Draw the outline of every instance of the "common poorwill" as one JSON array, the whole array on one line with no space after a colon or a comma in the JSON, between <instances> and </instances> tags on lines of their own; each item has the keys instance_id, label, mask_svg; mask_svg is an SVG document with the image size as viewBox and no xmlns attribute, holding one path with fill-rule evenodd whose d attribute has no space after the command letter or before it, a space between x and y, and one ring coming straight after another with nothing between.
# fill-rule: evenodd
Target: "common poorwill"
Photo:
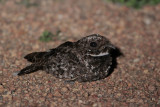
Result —
<instances>
[{"instance_id":1,"label":"common poorwill","mask_svg":"<svg viewBox=\"0 0 160 107\"><path fill-rule=\"evenodd\" d=\"M112 64L112 55L111 51L115 49L115 46L111 44L111 43L108 39L103 36L97 34L94 34L87 36L75 42L66 42L57 47L58 48L50 49L49 51L39 52L34 52L27 55L24 58L31 62L32 64L24 68L16 74L19 76L26 74L27 74L40 70L46 71L46 72L55 76L55 77L64 79L68 81L77 81L82 82L89 81L93 81L105 78L108 74Z\"/></svg>"}]
</instances>

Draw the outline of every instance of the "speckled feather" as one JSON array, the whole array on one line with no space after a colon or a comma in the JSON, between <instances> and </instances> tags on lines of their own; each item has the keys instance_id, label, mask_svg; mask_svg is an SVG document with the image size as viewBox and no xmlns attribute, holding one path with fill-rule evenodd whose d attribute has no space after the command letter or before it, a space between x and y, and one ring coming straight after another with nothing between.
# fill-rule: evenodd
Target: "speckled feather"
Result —
<instances>
[{"instance_id":1,"label":"speckled feather","mask_svg":"<svg viewBox=\"0 0 160 107\"><path fill-rule=\"evenodd\" d=\"M27 55L24 58L31 62L32 62L32 64L24 68L16 74L18 75L22 75L31 73L40 70L46 71L46 72L55 76L55 77L64 79L68 81L77 81L81 82L88 81L93 81L105 78L108 74L108 72L112 64L111 50L115 49L114 45L112 45L108 39L103 36L96 34L92 34L81 39L76 42L66 42L55 48L45 52L34 52Z\"/></svg>"}]
</instances>

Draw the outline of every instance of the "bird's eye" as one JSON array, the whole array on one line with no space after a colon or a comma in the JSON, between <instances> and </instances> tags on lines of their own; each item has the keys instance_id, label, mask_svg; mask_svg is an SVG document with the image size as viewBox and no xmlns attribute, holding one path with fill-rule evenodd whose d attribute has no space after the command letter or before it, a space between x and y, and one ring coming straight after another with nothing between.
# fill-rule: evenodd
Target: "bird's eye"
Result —
<instances>
[{"instance_id":1,"label":"bird's eye","mask_svg":"<svg viewBox=\"0 0 160 107\"><path fill-rule=\"evenodd\" d=\"M97 43L95 42L91 42L90 45L92 47L97 47Z\"/></svg>"}]
</instances>

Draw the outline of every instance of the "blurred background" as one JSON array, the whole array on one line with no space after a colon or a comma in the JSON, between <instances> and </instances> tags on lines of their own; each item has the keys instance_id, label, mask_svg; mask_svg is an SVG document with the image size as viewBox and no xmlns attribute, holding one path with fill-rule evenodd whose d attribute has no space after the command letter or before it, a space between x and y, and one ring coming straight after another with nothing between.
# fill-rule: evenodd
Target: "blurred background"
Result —
<instances>
[{"instance_id":1,"label":"blurred background","mask_svg":"<svg viewBox=\"0 0 160 107\"><path fill-rule=\"evenodd\" d=\"M114 106L119 106L119 105L132 107L141 106L160 106L160 67L160 54L160 0L0 0L0 77L0 105L4 106L9 105L20 106L24 106L28 105L33 106L41 106L45 105L56 106L70 106L85 105L99 107L107 105ZM111 42L121 49L125 57L118 59L118 66L112 74L106 79L101 81L83 84L73 85L74 86L66 85L58 81L53 77L44 73L38 72L36 75L32 74L28 76L18 78L11 75L23 67L28 63L22 58L27 54L34 51L42 51L57 47L60 44L66 41L75 41L83 37L94 33L97 33L109 38ZM66 89L61 90L61 86Z\"/></svg>"}]
</instances>

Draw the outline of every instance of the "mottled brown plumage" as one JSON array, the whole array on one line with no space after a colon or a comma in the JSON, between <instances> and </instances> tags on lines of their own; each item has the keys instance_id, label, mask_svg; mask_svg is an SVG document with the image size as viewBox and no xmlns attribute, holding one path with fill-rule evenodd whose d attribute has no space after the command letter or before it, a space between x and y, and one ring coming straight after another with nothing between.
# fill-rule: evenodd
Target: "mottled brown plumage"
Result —
<instances>
[{"instance_id":1,"label":"mottled brown plumage","mask_svg":"<svg viewBox=\"0 0 160 107\"><path fill-rule=\"evenodd\" d=\"M111 51L115 49L115 46L114 46L110 43L108 39L103 36L96 34L92 34L81 39L76 42L66 42L55 48L45 52L34 52L27 55L24 58L31 62L32 62L32 64L26 67L17 73L18 76L31 73L40 70L42 70L55 76L55 77L64 79L68 81L77 81L81 82L88 81L92 81L102 79L106 77L107 76L112 64L112 58Z\"/></svg>"}]
</instances>

